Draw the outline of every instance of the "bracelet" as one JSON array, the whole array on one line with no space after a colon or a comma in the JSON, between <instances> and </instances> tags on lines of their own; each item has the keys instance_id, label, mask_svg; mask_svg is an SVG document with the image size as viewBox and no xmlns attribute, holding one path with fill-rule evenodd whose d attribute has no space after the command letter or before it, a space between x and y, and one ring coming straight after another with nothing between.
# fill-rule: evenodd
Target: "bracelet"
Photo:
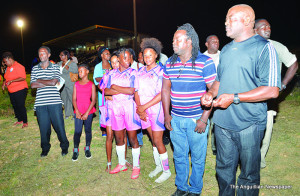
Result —
<instances>
[{"instance_id":1,"label":"bracelet","mask_svg":"<svg viewBox=\"0 0 300 196\"><path fill-rule=\"evenodd\" d=\"M207 122L204 121L200 118L199 120L205 124L207 125Z\"/></svg>"}]
</instances>

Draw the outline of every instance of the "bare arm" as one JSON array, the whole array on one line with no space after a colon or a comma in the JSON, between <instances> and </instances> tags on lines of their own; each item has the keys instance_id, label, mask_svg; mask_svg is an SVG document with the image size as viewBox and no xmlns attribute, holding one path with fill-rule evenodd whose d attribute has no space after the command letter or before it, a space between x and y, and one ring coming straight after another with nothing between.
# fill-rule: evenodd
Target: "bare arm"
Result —
<instances>
[{"instance_id":1,"label":"bare arm","mask_svg":"<svg viewBox=\"0 0 300 196\"><path fill-rule=\"evenodd\" d=\"M279 94L279 88L277 87L261 86L247 92L242 93L238 93L238 96L240 100L240 102L259 102L274 98L277 98ZM235 94L221 94L217 99L213 101L213 106L216 107L225 108L229 107L229 105L233 103L234 95Z\"/></svg>"},{"instance_id":2,"label":"bare arm","mask_svg":"<svg viewBox=\"0 0 300 196\"><path fill-rule=\"evenodd\" d=\"M164 112L165 120L165 125L168 130L172 131L173 129L171 125L171 122L172 118L169 111L170 107L170 99L171 85L171 81L163 78L163 82L162 86L161 95L162 104Z\"/></svg>"},{"instance_id":3,"label":"bare arm","mask_svg":"<svg viewBox=\"0 0 300 196\"><path fill-rule=\"evenodd\" d=\"M282 85L288 85L288 84L293 78L298 69L298 63L296 60L288 69L282 81Z\"/></svg>"},{"instance_id":4,"label":"bare arm","mask_svg":"<svg viewBox=\"0 0 300 196\"><path fill-rule=\"evenodd\" d=\"M201 105L208 107L211 107L212 102L215 97L217 96L220 84L220 82L218 81L214 81L213 84L209 85L209 86L207 85L208 89L209 88L208 92L201 97Z\"/></svg>"},{"instance_id":5,"label":"bare arm","mask_svg":"<svg viewBox=\"0 0 300 196\"><path fill-rule=\"evenodd\" d=\"M113 89L109 88L105 88L104 91L105 95L114 95L121 94L119 92Z\"/></svg>"},{"instance_id":6,"label":"bare arm","mask_svg":"<svg viewBox=\"0 0 300 196\"><path fill-rule=\"evenodd\" d=\"M120 93L129 95L133 95L135 92L135 88L131 87L123 87L113 84L112 86L111 84L111 89L118 91Z\"/></svg>"}]
</instances>

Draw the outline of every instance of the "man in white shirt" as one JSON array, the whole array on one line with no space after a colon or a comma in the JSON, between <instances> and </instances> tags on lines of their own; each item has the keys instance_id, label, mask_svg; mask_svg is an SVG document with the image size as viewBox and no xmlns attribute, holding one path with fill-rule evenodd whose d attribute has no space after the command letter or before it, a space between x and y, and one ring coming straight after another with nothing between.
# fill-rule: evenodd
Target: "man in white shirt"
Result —
<instances>
[{"instance_id":1,"label":"man in white shirt","mask_svg":"<svg viewBox=\"0 0 300 196\"><path fill-rule=\"evenodd\" d=\"M276 41L270 39L271 31L271 27L269 23L266 19L259 19L255 20L255 26L254 28L255 32L272 43L277 52L281 70L282 64L283 63L288 68L284 77L281 82L282 86L281 87L281 91L285 89L287 84L292 80L294 76L298 69L298 64L296 56L294 54L290 53L286 46ZM267 153L270 144L272 132L274 117L275 115L276 117L276 111L272 110L273 105L269 104L268 103L268 107L269 109L267 115L268 121L267 119L267 124L264 138L262 143L261 150L261 168L265 168L266 166L265 157Z\"/></svg>"},{"instance_id":2,"label":"man in white shirt","mask_svg":"<svg viewBox=\"0 0 300 196\"><path fill-rule=\"evenodd\" d=\"M219 63L219 57L220 53L219 48L219 40L217 36L215 35L210 35L206 38L206 42L205 44L207 48L207 50L202 54L204 54L212 58L216 67L216 71Z\"/></svg>"},{"instance_id":3,"label":"man in white shirt","mask_svg":"<svg viewBox=\"0 0 300 196\"><path fill-rule=\"evenodd\" d=\"M214 62L216 69L216 71L219 63L219 59L220 51L218 50L219 48L219 40L217 36L215 35L210 35L206 38L206 42L205 44L207 48L207 50L202 54L204 54L212 58ZM211 146L213 153L213 155L216 155L216 145L214 132L213 127L214 124L210 117L210 127L209 131L211 132ZM212 114L211 115L212 117Z\"/></svg>"}]
</instances>

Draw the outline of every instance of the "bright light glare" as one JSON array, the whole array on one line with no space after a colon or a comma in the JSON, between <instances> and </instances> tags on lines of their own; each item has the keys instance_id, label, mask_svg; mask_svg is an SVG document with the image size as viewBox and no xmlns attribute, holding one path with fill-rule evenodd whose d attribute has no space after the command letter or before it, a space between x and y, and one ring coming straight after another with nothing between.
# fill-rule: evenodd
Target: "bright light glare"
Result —
<instances>
[{"instance_id":1,"label":"bright light glare","mask_svg":"<svg viewBox=\"0 0 300 196\"><path fill-rule=\"evenodd\" d=\"M23 20L19 19L17 22L17 26L21 28L25 25L24 24Z\"/></svg>"}]
</instances>

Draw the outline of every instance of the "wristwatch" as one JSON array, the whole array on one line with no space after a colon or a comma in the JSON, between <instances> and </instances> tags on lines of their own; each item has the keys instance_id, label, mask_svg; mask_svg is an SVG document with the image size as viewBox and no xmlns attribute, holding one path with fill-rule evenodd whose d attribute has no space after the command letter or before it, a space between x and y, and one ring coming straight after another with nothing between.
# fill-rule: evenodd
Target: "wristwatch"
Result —
<instances>
[{"instance_id":1,"label":"wristwatch","mask_svg":"<svg viewBox=\"0 0 300 196\"><path fill-rule=\"evenodd\" d=\"M240 100L238 96L238 93L235 93L234 96L233 103L235 104L239 104L240 102Z\"/></svg>"},{"instance_id":2,"label":"wristwatch","mask_svg":"<svg viewBox=\"0 0 300 196\"><path fill-rule=\"evenodd\" d=\"M286 85L282 84L281 87L281 91L286 89Z\"/></svg>"}]
</instances>

